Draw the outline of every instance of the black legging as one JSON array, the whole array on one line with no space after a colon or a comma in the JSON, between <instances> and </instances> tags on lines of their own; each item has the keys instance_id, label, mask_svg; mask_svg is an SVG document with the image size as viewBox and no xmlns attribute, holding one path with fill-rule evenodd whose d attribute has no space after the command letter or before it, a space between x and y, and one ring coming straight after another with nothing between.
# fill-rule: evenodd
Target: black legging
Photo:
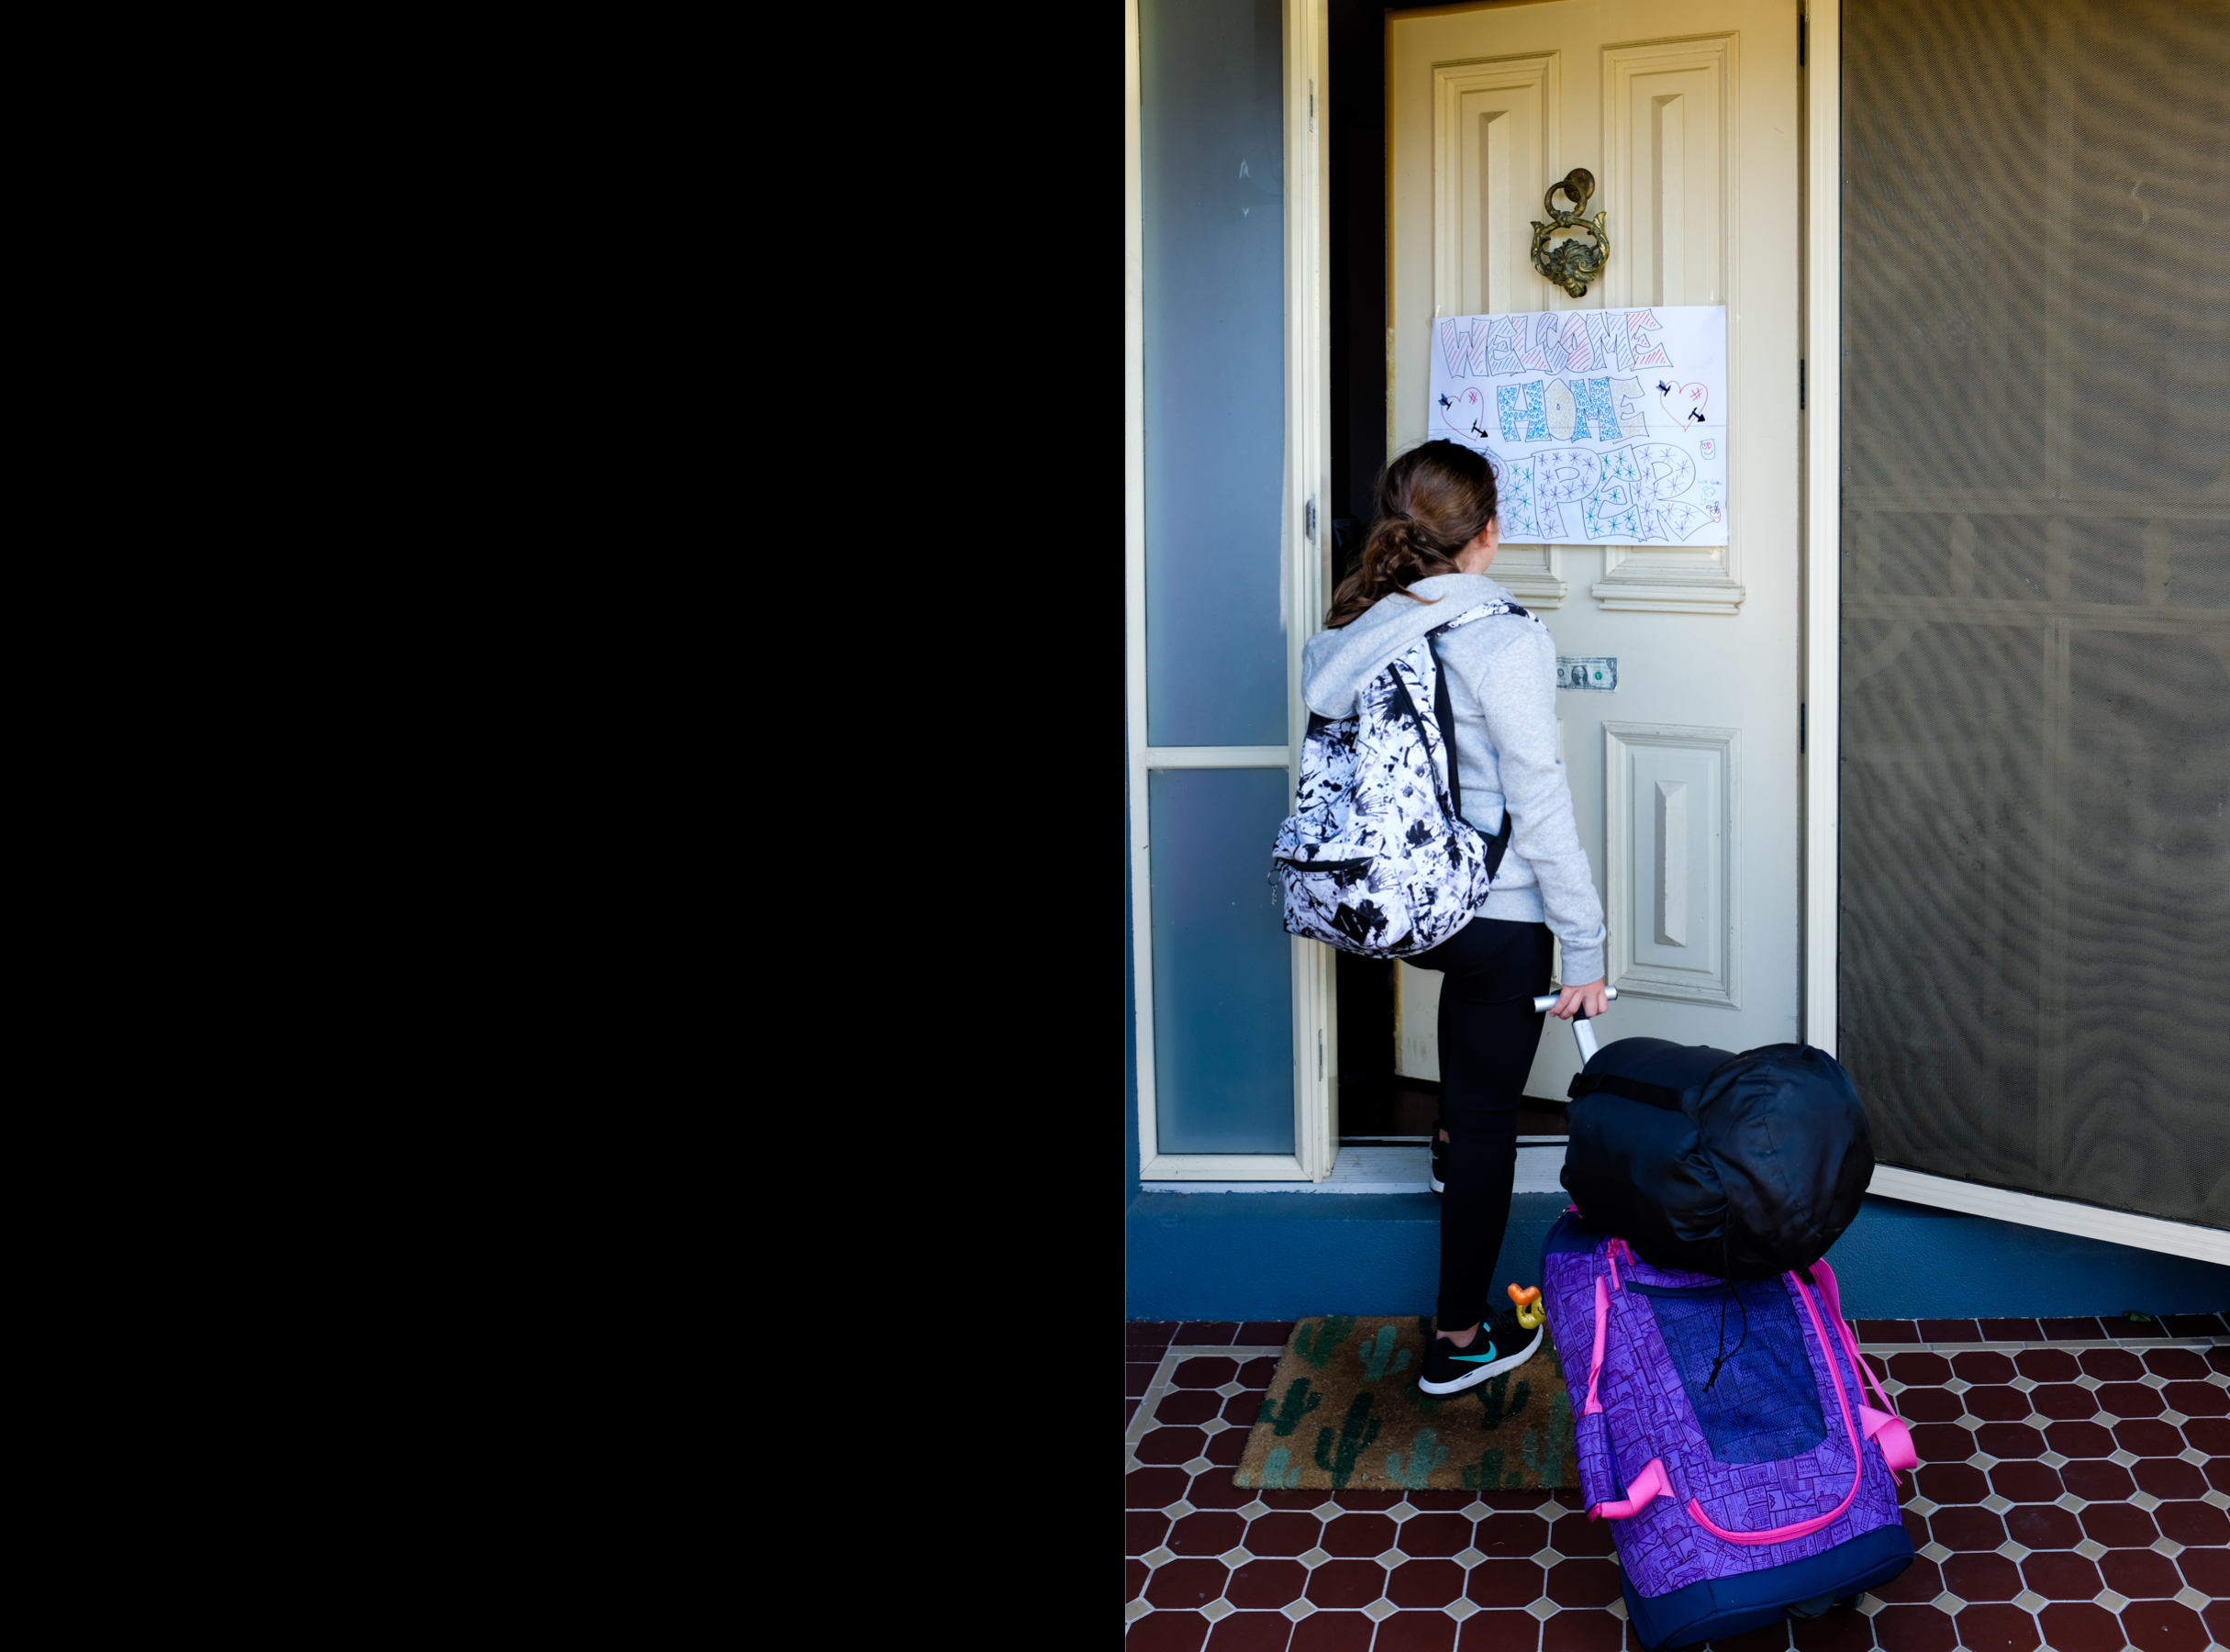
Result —
<instances>
[{"instance_id":1,"label":"black legging","mask_svg":"<svg viewBox=\"0 0 2230 1652\"><path fill-rule=\"evenodd\" d=\"M1517 1112L1545 1018L1529 1001L1549 988L1553 941L1546 924L1477 918L1441 945L1407 961L1413 966L1444 973L1438 1020L1444 1122L1450 1138L1444 1155L1438 1320L1442 1329L1461 1330L1482 1322L1498 1283L1491 1276L1508 1222L1514 1177Z\"/></svg>"}]
</instances>

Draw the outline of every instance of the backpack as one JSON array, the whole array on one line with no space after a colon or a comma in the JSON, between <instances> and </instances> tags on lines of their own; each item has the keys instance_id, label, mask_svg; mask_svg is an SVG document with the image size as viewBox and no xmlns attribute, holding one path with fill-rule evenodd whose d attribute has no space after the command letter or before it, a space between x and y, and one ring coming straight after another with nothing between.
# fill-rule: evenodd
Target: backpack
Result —
<instances>
[{"instance_id":1,"label":"backpack","mask_svg":"<svg viewBox=\"0 0 2230 1652\"><path fill-rule=\"evenodd\" d=\"M1431 631L1378 673L1362 691L1357 714L1336 721L1312 714L1302 745L1294 812L1281 826L1274 845L1274 877L1283 882L1286 931L1367 957L1392 958L1420 954L1451 937L1482 910L1512 831L1508 809L1498 837L1489 841L1461 817L1452 701L1433 640L1451 630L1498 614L1527 615L1514 603L1497 601L1475 607Z\"/></svg>"},{"instance_id":2,"label":"backpack","mask_svg":"<svg viewBox=\"0 0 2230 1652\"><path fill-rule=\"evenodd\" d=\"M1901 1514L1894 1472L1917 1467L1912 1439L1841 1316L1836 1280L1826 1262L1742 1283L1653 1265L1570 1211L1549 1233L1542 1263L1542 1300L1567 1382L1582 1501L1589 1518L1610 1522L1629 1626L1645 1647L1719 1640L1790 1617L1814 1617L1899 1575L1915 1557Z\"/></svg>"},{"instance_id":3,"label":"backpack","mask_svg":"<svg viewBox=\"0 0 2230 1652\"><path fill-rule=\"evenodd\" d=\"M1848 1074L1831 1055L1809 1045L1780 1043L1741 1053L1638 1036L1601 1045L1570 1084L1569 1140L1562 1181L1590 1224L1623 1238L1650 1264L1729 1278L1767 1279L1817 1261L1855 1219L1874 1166L1868 1120Z\"/></svg>"}]
</instances>

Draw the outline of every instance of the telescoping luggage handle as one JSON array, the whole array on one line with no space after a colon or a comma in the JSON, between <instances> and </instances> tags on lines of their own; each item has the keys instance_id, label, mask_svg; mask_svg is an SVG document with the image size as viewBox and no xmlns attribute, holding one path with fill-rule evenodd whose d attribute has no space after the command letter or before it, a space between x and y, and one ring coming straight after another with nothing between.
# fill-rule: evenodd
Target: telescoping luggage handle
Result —
<instances>
[{"instance_id":1,"label":"telescoping luggage handle","mask_svg":"<svg viewBox=\"0 0 2230 1652\"><path fill-rule=\"evenodd\" d=\"M1589 1020L1585 1015L1574 1016L1571 1023L1583 1065L1597 1054L1599 1046ZM1554 1007L1559 995L1553 993L1533 999L1533 1006L1537 1012L1545 1012ZM1614 1001L1619 996L1616 988L1605 988L1606 998Z\"/></svg>"}]
</instances>

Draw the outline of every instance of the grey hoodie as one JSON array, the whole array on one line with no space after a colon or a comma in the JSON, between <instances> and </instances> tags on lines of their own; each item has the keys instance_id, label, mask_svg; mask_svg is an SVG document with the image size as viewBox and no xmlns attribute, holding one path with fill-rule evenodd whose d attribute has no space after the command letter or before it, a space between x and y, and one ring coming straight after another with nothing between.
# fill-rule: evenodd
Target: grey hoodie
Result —
<instances>
[{"instance_id":1,"label":"grey hoodie","mask_svg":"<svg viewBox=\"0 0 2230 1652\"><path fill-rule=\"evenodd\" d=\"M1456 722L1456 752L1463 815L1489 837L1500 832L1506 808L1514 818L1511 841L1483 916L1511 921L1545 921L1562 945L1562 980L1578 985L1604 975L1605 925L1587 856L1579 843L1564 766L1556 753L1554 642L1538 619L1499 615L1461 628L1438 641ZM1334 720L1355 714L1359 692L1388 663L1432 629L1484 601L1515 601L1505 588L1484 575L1451 575L1420 580L1409 588L1424 603L1399 593L1388 595L1352 623L1311 637L1304 649L1304 699L1311 711Z\"/></svg>"}]
</instances>

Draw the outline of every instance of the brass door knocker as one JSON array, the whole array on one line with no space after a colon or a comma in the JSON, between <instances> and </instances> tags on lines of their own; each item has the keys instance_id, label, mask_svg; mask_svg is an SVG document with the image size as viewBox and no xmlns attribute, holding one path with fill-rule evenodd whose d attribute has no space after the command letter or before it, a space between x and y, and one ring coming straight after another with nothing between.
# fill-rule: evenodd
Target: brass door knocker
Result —
<instances>
[{"instance_id":1,"label":"brass door knocker","mask_svg":"<svg viewBox=\"0 0 2230 1652\"><path fill-rule=\"evenodd\" d=\"M1544 195L1544 205L1552 220L1546 224L1534 219L1531 257L1535 270L1576 298L1586 295L1590 282L1600 277L1606 265L1611 251L1604 226L1607 214L1600 211L1590 220L1580 216L1595 188L1595 177L1584 168L1576 168ZM1576 240L1565 240L1552 249L1548 238L1558 233L1591 236L1595 243L1591 249ZM1560 192L1574 204L1571 211L1558 211L1552 203Z\"/></svg>"}]
</instances>

